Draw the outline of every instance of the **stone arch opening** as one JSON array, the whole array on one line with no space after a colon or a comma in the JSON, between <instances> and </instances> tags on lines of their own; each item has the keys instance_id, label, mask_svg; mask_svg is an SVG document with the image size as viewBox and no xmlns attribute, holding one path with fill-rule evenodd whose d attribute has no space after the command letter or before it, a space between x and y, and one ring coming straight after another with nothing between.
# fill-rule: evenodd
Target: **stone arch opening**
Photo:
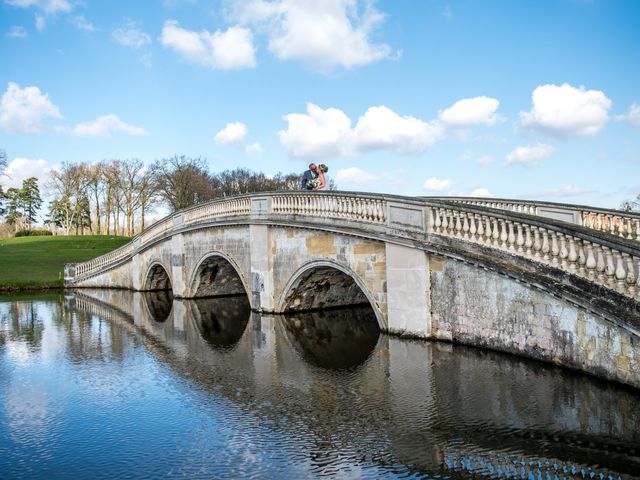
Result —
<instances>
[{"instance_id":1,"label":"stone arch opening","mask_svg":"<svg viewBox=\"0 0 640 480\"><path fill-rule=\"evenodd\" d=\"M372 306L364 291L351 275L335 267L326 265L320 265L310 268L299 275L288 289L284 298L282 312L318 311L333 308L357 306Z\"/></svg>"},{"instance_id":2,"label":"stone arch opening","mask_svg":"<svg viewBox=\"0 0 640 480\"><path fill-rule=\"evenodd\" d=\"M247 292L240 276L235 268L230 261L219 255L213 255L204 259L200 264L196 270L193 283L193 297L197 298L227 296L242 295L246 296Z\"/></svg>"},{"instance_id":3,"label":"stone arch opening","mask_svg":"<svg viewBox=\"0 0 640 480\"><path fill-rule=\"evenodd\" d=\"M172 290L171 281L169 276L165 268L160 264L156 263L149 269L146 280L144 290L149 291Z\"/></svg>"}]
</instances>

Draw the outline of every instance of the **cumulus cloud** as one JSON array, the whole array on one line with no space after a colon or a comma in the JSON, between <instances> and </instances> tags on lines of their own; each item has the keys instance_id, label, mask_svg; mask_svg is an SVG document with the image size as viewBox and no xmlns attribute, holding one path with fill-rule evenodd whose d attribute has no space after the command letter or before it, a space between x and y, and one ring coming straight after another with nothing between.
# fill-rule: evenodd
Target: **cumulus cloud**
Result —
<instances>
[{"instance_id":1,"label":"cumulus cloud","mask_svg":"<svg viewBox=\"0 0 640 480\"><path fill-rule=\"evenodd\" d=\"M506 157L507 164L512 165L535 166L543 159L551 155L556 150L553 146L540 143L533 145L518 147L508 154Z\"/></svg>"},{"instance_id":2,"label":"cumulus cloud","mask_svg":"<svg viewBox=\"0 0 640 480\"><path fill-rule=\"evenodd\" d=\"M15 7L24 8L28 8L33 7L42 11L48 14L53 14L62 12L67 13L73 9L73 3L67 0L5 0L5 3Z\"/></svg>"},{"instance_id":3,"label":"cumulus cloud","mask_svg":"<svg viewBox=\"0 0 640 480\"><path fill-rule=\"evenodd\" d=\"M391 47L383 43L373 43L370 37L386 16L374 8L372 1L348 0L272 0L234 0L231 5L228 15L231 20L253 27L267 36L269 50L279 59L300 61L316 69L329 70L335 67L350 68L368 64L392 56Z\"/></svg>"},{"instance_id":4,"label":"cumulus cloud","mask_svg":"<svg viewBox=\"0 0 640 480\"><path fill-rule=\"evenodd\" d=\"M94 32L95 28L93 24L86 19L83 15L78 15L80 16L76 16L71 19L71 23L79 29L83 30L87 32Z\"/></svg>"},{"instance_id":5,"label":"cumulus cloud","mask_svg":"<svg viewBox=\"0 0 640 480\"><path fill-rule=\"evenodd\" d=\"M488 189L481 187L477 188L476 188L471 192L470 196L475 197L484 197L488 198L494 196Z\"/></svg>"},{"instance_id":6,"label":"cumulus cloud","mask_svg":"<svg viewBox=\"0 0 640 480\"><path fill-rule=\"evenodd\" d=\"M496 112L499 106L499 102L497 99L483 96L459 100L447 109L440 111L439 115L439 119L447 125L456 128L465 128L482 125L487 126L493 125L499 120L499 116Z\"/></svg>"},{"instance_id":7,"label":"cumulus cloud","mask_svg":"<svg viewBox=\"0 0 640 480\"><path fill-rule=\"evenodd\" d=\"M436 177L432 177L425 181L423 186L425 190L436 191L443 191L450 190L453 186L453 182L450 178L443 179L439 179Z\"/></svg>"},{"instance_id":8,"label":"cumulus cloud","mask_svg":"<svg viewBox=\"0 0 640 480\"><path fill-rule=\"evenodd\" d=\"M292 113L283 117L288 123L288 128L279 132L280 141L289 155L301 158L320 158L332 156L349 156L372 150L388 149L403 153L419 153L442 136L443 132L439 125L408 116L402 117L384 106L370 107L364 115L359 118L354 129L350 118L342 111L335 108L324 109L312 103L307 103L307 113Z\"/></svg>"},{"instance_id":9,"label":"cumulus cloud","mask_svg":"<svg viewBox=\"0 0 640 480\"><path fill-rule=\"evenodd\" d=\"M17 157L7 165L3 172L5 176L2 182L4 188L18 188L22 186L22 182L26 179L32 177L38 177L41 193L46 194L45 188L50 175L51 167L45 159L30 159L21 157Z\"/></svg>"},{"instance_id":10,"label":"cumulus cloud","mask_svg":"<svg viewBox=\"0 0 640 480\"><path fill-rule=\"evenodd\" d=\"M565 83L561 86L549 84L537 87L532 94L532 109L528 112L520 112L521 123L524 127L537 129L558 136L569 136L576 135L589 136L597 134L604 126L609 118L608 112L612 104L611 100L601 91L595 90L587 90L582 86L577 88Z\"/></svg>"},{"instance_id":11,"label":"cumulus cloud","mask_svg":"<svg viewBox=\"0 0 640 480\"><path fill-rule=\"evenodd\" d=\"M256 67L255 50L252 33L248 28L236 27L229 27L225 32L218 30L213 33L204 30L200 32L191 31L180 27L176 20L167 20L163 28L161 38L162 45L175 51L188 61L208 68L224 70L251 68Z\"/></svg>"},{"instance_id":12,"label":"cumulus cloud","mask_svg":"<svg viewBox=\"0 0 640 480\"><path fill-rule=\"evenodd\" d=\"M151 39L150 35L140 29L137 22L130 20L128 20L125 25L116 29L112 33L112 38L118 43L129 48L138 49L143 47L151 43Z\"/></svg>"},{"instance_id":13,"label":"cumulus cloud","mask_svg":"<svg viewBox=\"0 0 640 480\"><path fill-rule=\"evenodd\" d=\"M25 38L27 37L27 33L24 27L20 26L12 26L8 31L6 34L6 37L11 38Z\"/></svg>"},{"instance_id":14,"label":"cumulus cloud","mask_svg":"<svg viewBox=\"0 0 640 480\"><path fill-rule=\"evenodd\" d=\"M224 144L242 144L246 136L247 130L246 125L241 122L233 122L227 124L224 128L216 133L214 139L217 143Z\"/></svg>"},{"instance_id":15,"label":"cumulus cloud","mask_svg":"<svg viewBox=\"0 0 640 480\"><path fill-rule=\"evenodd\" d=\"M359 168L355 167L351 167L349 168L341 169L336 172L336 181L340 183L352 184L357 185L368 185L378 180L378 177Z\"/></svg>"},{"instance_id":16,"label":"cumulus cloud","mask_svg":"<svg viewBox=\"0 0 640 480\"><path fill-rule=\"evenodd\" d=\"M25 87L23 90L18 84L10 82L6 91L3 95L0 101L0 127L11 133L26 133L30 134L40 132L44 121L49 118L58 119L62 118L59 109L49 100L47 95L42 93L38 87L33 86Z\"/></svg>"},{"instance_id":17,"label":"cumulus cloud","mask_svg":"<svg viewBox=\"0 0 640 480\"><path fill-rule=\"evenodd\" d=\"M109 114L99 117L93 121L78 124L73 128L72 133L81 136L110 136L115 133L124 133L132 135L144 135L148 133L145 129L128 124L119 119L117 115L113 114Z\"/></svg>"},{"instance_id":18,"label":"cumulus cloud","mask_svg":"<svg viewBox=\"0 0 640 480\"><path fill-rule=\"evenodd\" d=\"M634 103L630 108L629 114L628 114L627 118L629 122L633 125L637 127L640 127L640 104L638 104Z\"/></svg>"}]
</instances>

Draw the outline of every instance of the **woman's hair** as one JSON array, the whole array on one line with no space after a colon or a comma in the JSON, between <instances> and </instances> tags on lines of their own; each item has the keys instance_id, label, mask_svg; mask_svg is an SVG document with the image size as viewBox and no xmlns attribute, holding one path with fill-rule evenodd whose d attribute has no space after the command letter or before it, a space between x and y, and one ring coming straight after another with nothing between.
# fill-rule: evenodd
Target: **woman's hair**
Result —
<instances>
[{"instance_id":1,"label":"woman's hair","mask_svg":"<svg viewBox=\"0 0 640 480\"><path fill-rule=\"evenodd\" d=\"M320 164L318 167L321 171L325 173L328 172L328 166L324 164Z\"/></svg>"}]
</instances>

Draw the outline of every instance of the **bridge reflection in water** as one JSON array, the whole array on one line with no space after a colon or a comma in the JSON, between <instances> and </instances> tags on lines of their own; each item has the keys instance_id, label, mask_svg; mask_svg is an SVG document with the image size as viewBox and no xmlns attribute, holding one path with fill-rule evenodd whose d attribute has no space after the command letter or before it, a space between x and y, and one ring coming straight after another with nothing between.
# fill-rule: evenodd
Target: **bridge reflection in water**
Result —
<instances>
[{"instance_id":1,"label":"bridge reflection in water","mask_svg":"<svg viewBox=\"0 0 640 480\"><path fill-rule=\"evenodd\" d=\"M605 478L633 478L640 473L640 396L635 392L572 372L502 354L446 344L404 340L380 334L372 310L364 308L298 314L290 317L262 316L251 312L246 297L238 296L173 302L164 292L146 293L103 290L82 290L66 301L75 310L109 319L114 329L125 328L164 362L202 388L232 401L246 415L259 417L261 422L307 445L307 459L318 474L334 474L346 466L374 464L397 473L490 476L494 478ZM133 316L122 307L134 305Z\"/></svg>"},{"instance_id":2,"label":"bridge reflection in water","mask_svg":"<svg viewBox=\"0 0 640 480\"><path fill-rule=\"evenodd\" d=\"M0 366L3 349L21 342L33 353L45 345L50 352L55 338L62 339L72 365L118 364L118 373L97 379L105 391L116 390L125 410L141 404L136 390L108 383L121 382L128 368L138 378L145 374L134 356L142 344L161 368L153 367L156 376L164 370L172 373L151 383L167 384L172 392L191 391L171 401L184 402L184 413L197 408L197 426L185 428L181 435L154 430L155 422L137 428L135 417L126 423L132 432L109 431L94 454L132 455L139 461L147 439L139 438L138 430L163 440L164 455L153 457L153 472L205 472L204 477L640 478L640 394L601 380L495 352L438 343L411 341L380 334L373 313L367 309L331 310L287 317L261 316L250 311L246 297L238 296L174 302L165 292L139 293L113 290L82 290L66 297L64 305L12 303L5 320L0 318ZM183 412L182 405L171 405L171 425L191 425ZM24 452L29 425L24 426L17 454L8 447L6 460ZM125 469L114 474L135 477L123 458L109 467ZM167 398L146 398L151 410L162 408ZM50 444L60 444L61 436L53 430ZM19 369L6 369L5 380ZM2 450L3 422L0 421L0 450ZM4 380L0 369L0 385L12 385ZM73 473L73 462L62 463ZM233 432L228 437L221 437L226 428ZM47 312L56 318L42 321ZM100 416L109 416L109 409L101 410ZM174 463L190 467L182 471Z\"/></svg>"}]
</instances>

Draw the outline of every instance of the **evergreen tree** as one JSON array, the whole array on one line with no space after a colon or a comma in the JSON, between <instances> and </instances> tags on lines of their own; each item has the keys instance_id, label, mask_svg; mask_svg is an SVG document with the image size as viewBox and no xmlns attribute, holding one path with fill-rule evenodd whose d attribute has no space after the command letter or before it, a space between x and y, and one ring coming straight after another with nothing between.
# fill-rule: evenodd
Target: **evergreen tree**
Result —
<instances>
[{"instance_id":1,"label":"evergreen tree","mask_svg":"<svg viewBox=\"0 0 640 480\"><path fill-rule=\"evenodd\" d=\"M5 195L6 200L5 215L5 220L7 224L14 226L15 231L19 230L23 224L24 217L23 212L24 207L22 200L21 190L16 188L9 188Z\"/></svg>"},{"instance_id":2,"label":"evergreen tree","mask_svg":"<svg viewBox=\"0 0 640 480\"><path fill-rule=\"evenodd\" d=\"M24 221L25 221L28 229L31 230L31 225L37 221L36 215L42 204L42 201L38 184L38 179L35 177L31 177L24 180L20 193L23 210Z\"/></svg>"}]
</instances>

